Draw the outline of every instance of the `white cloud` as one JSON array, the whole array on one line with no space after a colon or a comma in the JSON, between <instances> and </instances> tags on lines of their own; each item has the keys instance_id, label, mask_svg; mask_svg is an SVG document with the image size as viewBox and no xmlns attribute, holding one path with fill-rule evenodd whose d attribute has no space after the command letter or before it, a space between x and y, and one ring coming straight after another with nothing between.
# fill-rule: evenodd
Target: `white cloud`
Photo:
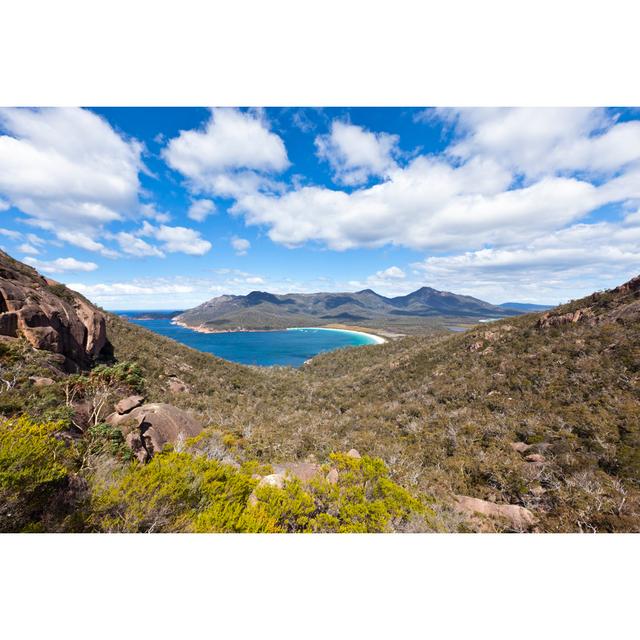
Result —
<instances>
[{"instance_id":1,"label":"white cloud","mask_svg":"<svg viewBox=\"0 0 640 640\"><path fill-rule=\"evenodd\" d=\"M393 266L383 270L376 272L375 277L379 279L404 279L406 276L405 272L397 266Z\"/></svg>"},{"instance_id":2,"label":"white cloud","mask_svg":"<svg viewBox=\"0 0 640 640\"><path fill-rule=\"evenodd\" d=\"M617 123L602 109L576 108L502 108L496 109L473 108L457 110L444 110L440 112L443 117L452 119L463 138L447 151L453 156L467 158L487 154L512 169L531 178L568 171L582 171L600 173L614 172L629 164L640 160L640 121Z\"/></svg>"},{"instance_id":3,"label":"white cloud","mask_svg":"<svg viewBox=\"0 0 640 640\"><path fill-rule=\"evenodd\" d=\"M108 257L115 257L113 251L109 249L103 244L95 240L86 233L81 231L67 230L58 230L56 233L57 238L70 244L86 250L99 252Z\"/></svg>"},{"instance_id":4,"label":"white cloud","mask_svg":"<svg viewBox=\"0 0 640 640\"><path fill-rule=\"evenodd\" d=\"M45 240L44 240L35 234L31 233L29 233L26 235L28 242L35 246L41 246L46 244Z\"/></svg>"},{"instance_id":5,"label":"white cloud","mask_svg":"<svg viewBox=\"0 0 640 640\"><path fill-rule=\"evenodd\" d=\"M293 113L292 118L292 124L298 129L304 133L308 133L316 128L316 126L311 118L307 114L307 109L299 109Z\"/></svg>"},{"instance_id":6,"label":"white cloud","mask_svg":"<svg viewBox=\"0 0 640 640\"><path fill-rule=\"evenodd\" d=\"M226 269L211 279L184 277L160 278L140 278L124 281L94 283L74 282L68 284L69 288L78 291L96 303L111 309L155 309L159 308L184 309L195 306L215 295L234 293L241 294L249 293L257 285L266 285L268 289L280 292L287 290L300 290L304 286L298 283L289 285L277 281L267 282L263 277L236 270Z\"/></svg>"},{"instance_id":7,"label":"white cloud","mask_svg":"<svg viewBox=\"0 0 640 640\"><path fill-rule=\"evenodd\" d=\"M238 237L233 237L231 240L231 244L233 248L237 255L241 256L246 255L250 247L250 242L246 239Z\"/></svg>"},{"instance_id":8,"label":"white cloud","mask_svg":"<svg viewBox=\"0 0 640 640\"><path fill-rule=\"evenodd\" d=\"M140 238L130 233L124 232L120 232L115 235L115 237L123 252L127 254L140 257L149 256L164 257L164 253L159 249Z\"/></svg>"},{"instance_id":9,"label":"white cloud","mask_svg":"<svg viewBox=\"0 0 640 640\"><path fill-rule=\"evenodd\" d=\"M259 113L245 112L229 108L216 108L203 129L183 131L177 137L170 140L162 153L167 164L187 178L189 187L195 192L213 193L226 196L232 196L265 187L274 188L273 184L264 174L283 171L289 164L284 143L278 135L271 132Z\"/></svg>"},{"instance_id":10,"label":"white cloud","mask_svg":"<svg viewBox=\"0 0 640 640\"><path fill-rule=\"evenodd\" d=\"M171 217L168 213L164 212L159 212L156 208L154 204L149 203L145 203L140 206L140 211L143 217L154 220L160 223L166 223L170 221Z\"/></svg>"},{"instance_id":11,"label":"white cloud","mask_svg":"<svg viewBox=\"0 0 640 640\"><path fill-rule=\"evenodd\" d=\"M22 233L21 233L17 231L0 228L0 234L13 240L18 240L22 238Z\"/></svg>"},{"instance_id":12,"label":"white cloud","mask_svg":"<svg viewBox=\"0 0 640 640\"><path fill-rule=\"evenodd\" d=\"M214 202L208 199L193 200L188 212L188 217L196 221L201 222L205 220L210 215L214 214L216 210L216 207Z\"/></svg>"},{"instance_id":13,"label":"white cloud","mask_svg":"<svg viewBox=\"0 0 640 640\"><path fill-rule=\"evenodd\" d=\"M315 241L335 250L363 247L402 246L420 250L455 251L472 250L485 246L499 247L529 241L578 221L599 207L614 203L629 203L640 198L640 122L619 123L602 109L474 109L458 111L438 111L438 118L448 117L455 126L458 136L444 154L418 156L402 167L378 148L360 156L375 159L362 176L377 172L385 181L370 187L347 191L319 186L297 186L284 193L248 193L238 196L230 212L244 216L248 224L265 226L272 241L292 247ZM335 160L333 167L347 175L352 168L357 174L364 158L346 153L350 143L336 143L333 135L319 140L323 155L343 153L342 168ZM352 125L338 124L356 140L374 147L380 142L374 135ZM392 148L390 140L383 151Z\"/></svg>"},{"instance_id":14,"label":"white cloud","mask_svg":"<svg viewBox=\"0 0 640 640\"><path fill-rule=\"evenodd\" d=\"M163 249L170 253L180 252L192 255L202 255L208 252L212 246L210 242L202 238L199 232L189 228L179 226L171 227L162 224L159 228L155 229L154 234L155 238L163 243Z\"/></svg>"},{"instance_id":15,"label":"white cloud","mask_svg":"<svg viewBox=\"0 0 640 640\"><path fill-rule=\"evenodd\" d=\"M265 194L254 194L240 198L231 210L237 214L244 214L249 224L268 225L271 240L290 246L298 246L308 241L320 241L333 249L341 250L356 247L377 247L392 244L421 249L469 248L484 243L503 243L553 230L578 218L603 202L600 192L590 183L570 178L547 178L533 185L507 191L511 176L491 160L473 160L455 168L437 159L418 157L404 169L396 169L385 182L349 193L320 187L305 187L279 197Z\"/></svg>"},{"instance_id":16,"label":"white cloud","mask_svg":"<svg viewBox=\"0 0 640 640\"><path fill-rule=\"evenodd\" d=\"M364 280L352 280L348 282L349 288L356 290L368 288L374 289L378 293L389 296L398 295L408 293L423 285L407 281L407 275L404 270L396 266L392 266L386 269L380 270L369 276Z\"/></svg>"},{"instance_id":17,"label":"white cloud","mask_svg":"<svg viewBox=\"0 0 640 640\"><path fill-rule=\"evenodd\" d=\"M366 130L359 126L339 121L332 121L330 133L316 137L315 142L317 153L320 158L328 161L333 171L334 179L337 183L351 186L366 183L370 177L385 177L397 166L392 156L397 152L398 136L385 133L376 133Z\"/></svg>"},{"instance_id":18,"label":"white cloud","mask_svg":"<svg viewBox=\"0 0 640 640\"><path fill-rule=\"evenodd\" d=\"M102 283L94 284L72 283L67 286L72 289L77 291L88 297L99 297L107 295L131 296L160 294L162 295L190 293L195 289L191 285L169 284L165 282L153 283L146 283L139 281L131 282Z\"/></svg>"},{"instance_id":19,"label":"white cloud","mask_svg":"<svg viewBox=\"0 0 640 640\"><path fill-rule=\"evenodd\" d=\"M212 246L210 242L202 238L200 231L180 226L169 226L165 225L155 226L145 220L140 228L132 233L119 233L114 236L125 250L132 255L155 255L161 258L165 253L185 253L191 255L202 255L210 250ZM155 247L142 240L141 237L148 237L156 239L162 243L162 247Z\"/></svg>"},{"instance_id":20,"label":"white cloud","mask_svg":"<svg viewBox=\"0 0 640 640\"><path fill-rule=\"evenodd\" d=\"M78 272L88 272L96 270L98 267L97 263L80 261L72 257L60 258L50 261L42 261L26 255L22 260L40 271L47 273Z\"/></svg>"},{"instance_id":21,"label":"white cloud","mask_svg":"<svg viewBox=\"0 0 640 640\"><path fill-rule=\"evenodd\" d=\"M0 194L13 205L29 216L31 223L57 234L64 232L80 233L95 239L103 225L122 218L136 209L139 186L138 173L143 167L141 159L142 146L136 141L124 139L102 118L87 110L75 108L32 109L10 108L0 110L0 129L5 132L0 137Z\"/></svg>"},{"instance_id":22,"label":"white cloud","mask_svg":"<svg viewBox=\"0 0 640 640\"><path fill-rule=\"evenodd\" d=\"M640 221L629 216L625 225L610 223L576 224L564 229L539 237L528 243L504 248L488 248L447 256L432 256L414 266L432 286L480 296L495 302L514 300L556 302L585 295L594 290L615 285L638 274L640 262Z\"/></svg>"},{"instance_id":23,"label":"white cloud","mask_svg":"<svg viewBox=\"0 0 640 640\"><path fill-rule=\"evenodd\" d=\"M22 243L18 248L19 251L26 254L30 254L35 255L39 254L39 250L35 247L32 245L28 243Z\"/></svg>"},{"instance_id":24,"label":"white cloud","mask_svg":"<svg viewBox=\"0 0 640 640\"><path fill-rule=\"evenodd\" d=\"M10 207L11 206L10 203L0 198L0 212L8 210Z\"/></svg>"}]
</instances>

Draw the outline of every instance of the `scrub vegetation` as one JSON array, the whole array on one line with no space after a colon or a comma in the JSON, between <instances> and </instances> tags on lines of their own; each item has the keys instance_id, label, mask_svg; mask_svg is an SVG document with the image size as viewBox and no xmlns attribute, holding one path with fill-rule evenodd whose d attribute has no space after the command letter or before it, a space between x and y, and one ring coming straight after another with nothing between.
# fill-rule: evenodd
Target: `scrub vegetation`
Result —
<instances>
[{"instance_id":1,"label":"scrub vegetation","mask_svg":"<svg viewBox=\"0 0 640 640\"><path fill-rule=\"evenodd\" d=\"M637 279L615 291L596 294L546 313L518 316L457 333L410 336L383 344L346 349L318 356L301 369L244 367L190 349L108 313L107 330L114 356L88 372L68 375L55 368L44 351L35 350L22 340L0 341L0 492L0 528L5 531L286 531L290 532L397 531L520 531L509 522L461 513L456 507L459 495L530 510L536 522L529 530L548 532L640 531L640 290ZM134 459L119 430L104 423L118 398L141 392L147 402L165 402L191 412L207 427L196 439L169 446L145 465ZM289 479L280 488L259 482L278 465L304 461L318 465L323 470L314 480ZM363 456L357 459L341 453L356 448ZM52 381L40 387L33 380L41 375ZM338 482L327 480L330 469L338 470ZM184 389L168 384L178 376Z\"/></svg>"}]
</instances>

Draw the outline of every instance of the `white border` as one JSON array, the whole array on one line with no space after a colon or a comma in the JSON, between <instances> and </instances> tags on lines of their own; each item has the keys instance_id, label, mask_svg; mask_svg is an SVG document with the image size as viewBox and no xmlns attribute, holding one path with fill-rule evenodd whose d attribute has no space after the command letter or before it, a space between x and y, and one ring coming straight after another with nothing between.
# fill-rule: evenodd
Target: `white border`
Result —
<instances>
[{"instance_id":1,"label":"white border","mask_svg":"<svg viewBox=\"0 0 640 640\"><path fill-rule=\"evenodd\" d=\"M554 105L640 105L640 88L637 79L638 4L625 0L536 0L450 0L446 2L327 0L246 0L235 2L113 0L106 2L79 0L28 0L3 4L2 14L0 103L6 105L79 105L83 106L156 105L272 106L391 105L405 106Z\"/></svg>"},{"instance_id":2,"label":"white border","mask_svg":"<svg viewBox=\"0 0 640 640\"><path fill-rule=\"evenodd\" d=\"M638 5L629 1L478 0L368 2L276 0L227 3L144 1L29 0L2 5L0 105L455 105L640 105L637 59ZM301 637L408 638L629 638L637 631L638 536L306 536L0 536L2 627L5 637L87 638Z\"/></svg>"}]
</instances>

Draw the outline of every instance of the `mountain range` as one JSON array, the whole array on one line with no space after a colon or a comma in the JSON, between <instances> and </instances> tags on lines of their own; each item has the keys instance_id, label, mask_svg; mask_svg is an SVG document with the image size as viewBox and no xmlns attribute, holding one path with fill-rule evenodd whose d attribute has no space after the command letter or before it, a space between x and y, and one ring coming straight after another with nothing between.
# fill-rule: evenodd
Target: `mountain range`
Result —
<instances>
[{"instance_id":1,"label":"mountain range","mask_svg":"<svg viewBox=\"0 0 640 640\"><path fill-rule=\"evenodd\" d=\"M212 330L237 328L248 329L275 329L302 325L309 326L337 323L357 323L371 325L422 325L444 319L471 320L475 321L486 318L492 319L524 313L529 309L493 305L477 298L441 291L428 287L423 287L409 294L395 297L385 297L370 289L354 292L301 294L297 293L278 295L261 291L254 291L246 295L225 295L214 298L177 316L176 321L189 327Z\"/></svg>"}]
</instances>

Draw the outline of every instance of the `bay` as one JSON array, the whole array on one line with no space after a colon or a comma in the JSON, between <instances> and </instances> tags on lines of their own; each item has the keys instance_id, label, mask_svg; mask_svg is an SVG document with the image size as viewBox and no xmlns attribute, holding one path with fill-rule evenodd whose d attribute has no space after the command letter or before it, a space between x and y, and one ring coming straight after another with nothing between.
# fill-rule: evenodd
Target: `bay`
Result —
<instances>
[{"instance_id":1,"label":"bay","mask_svg":"<svg viewBox=\"0 0 640 640\"><path fill-rule=\"evenodd\" d=\"M172 323L171 317L159 317L152 312L121 312L117 313L132 322L197 350L213 354L224 359L246 365L300 367L305 361L321 353L341 348L375 344L381 342L379 338L360 332L323 328L294 328L276 331L241 331L214 333L202 333Z\"/></svg>"}]
</instances>

